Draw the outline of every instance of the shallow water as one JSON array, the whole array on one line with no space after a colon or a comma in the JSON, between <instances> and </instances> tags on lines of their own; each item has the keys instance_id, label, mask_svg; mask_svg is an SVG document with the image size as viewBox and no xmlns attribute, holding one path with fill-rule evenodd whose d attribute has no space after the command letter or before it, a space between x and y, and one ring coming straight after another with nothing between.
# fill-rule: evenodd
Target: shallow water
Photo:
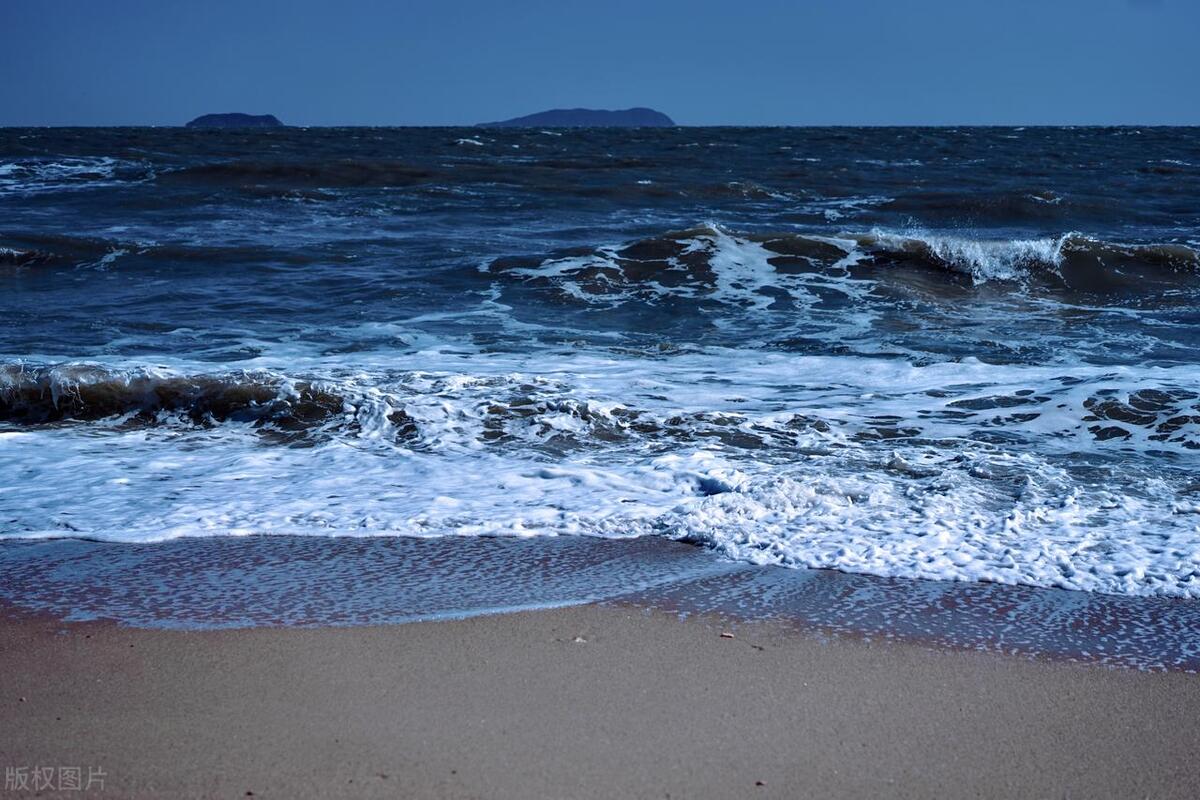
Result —
<instances>
[{"instance_id":1,"label":"shallow water","mask_svg":"<svg viewBox=\"0 0 1200 800\"><path fill-rule=\"evenodd\" d=\"M557 535L660 536L702 543L735 560L916 578L977 580L1133 595L1200 597L1200 129L699 129L576 131L359 128L240 132L161 129L0 130L0 537L137 541L257 533L333 536Z\"/></svg>"},{"instance_id":2,"label":"shallow water","mask_svg":"<svg viewBox=\"0 0 1200 800\"><path fill-rule=\"evenodd\" d=\"M66 621L108 620L137 627L182 629L395 624L599 603L684 615L705 614L728 631L746 623L770 622L809 635L901 641L941 649L964 649L1035 658L1156 671L1200 672L1200 605L1187 599L1135 597L996 584L895 578L745 564L714 557L702 549L655 537L616 540L591 537L370 537L252 536L248 537L192 537L147 544L53 540L0 542L0 608L47 613Z\"/></svg>"}]
</instances>

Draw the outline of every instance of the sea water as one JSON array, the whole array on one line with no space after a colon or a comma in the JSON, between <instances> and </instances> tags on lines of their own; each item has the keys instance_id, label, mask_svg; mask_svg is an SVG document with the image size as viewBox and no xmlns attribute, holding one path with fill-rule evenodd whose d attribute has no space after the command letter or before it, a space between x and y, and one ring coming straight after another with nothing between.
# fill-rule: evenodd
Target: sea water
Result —
<instances>
[{"instance_id":1,"label":"sea water","mask_svg":"<svg viewBox=\"0 0 1200 800\"><path fill-rule=\"evenodd\" d=\"M243 535L665 537L701 544L732 560L902 577L996 582L1130 595L1200 597L1200 129L1075 128L514 130L345 128L238 131L165 129L0 129L0 537L142 541Z\"/></svg>"}]
</instances>

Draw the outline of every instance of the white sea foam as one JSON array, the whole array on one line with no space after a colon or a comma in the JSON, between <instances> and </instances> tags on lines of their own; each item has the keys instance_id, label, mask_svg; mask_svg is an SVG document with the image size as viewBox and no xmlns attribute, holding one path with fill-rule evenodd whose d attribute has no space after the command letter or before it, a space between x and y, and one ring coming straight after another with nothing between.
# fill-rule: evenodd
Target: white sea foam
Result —
<instances>
[{"instance_id":1,"label":"white sea foam","mask_svg":"<svg viewBox=\"0 0 1200 800\"><path fill-rule=\"evenodd\" d=\"M969 274L977 283L992 280L1021 281L1028 278L1032 268L1057 268L1062 264L1064 247L1075 235L1070 233L1059 236L1036 239L1019 239L987 240L921 232L903 233L875 230L865 237L861 237L862 244L869 249L877 248L897 252L928 253L953 269Z\"/></svg>"},{"instance_id":2,"label":"white sea foam","mask_svg":"<svg viewBox=\"0 0 1200 800\"><path fill-rule=\"evenodd\" d=\"M709 263L716 276L713 298L732 304L761 308L767 308L775 302L767 290L779 288L786 280L781 281L779 273L768 263L768 259L774 254L765 249L761 244L729 235L717 225L710 223L711 237L698 237L691 245L687 253L700 249L708 249L711 253ZM812 299L799 285L789 287L791 298L802 301Z\"/></svg>"},{"instance_id":3,"label":"white sea foam","mask_svg":"<svg viewBox=\"0 0 1200 800\"><path fill-rule=\"evenodd\" d=\"M18 195L106 186L119 182L146 180L154 176L148 164L105 157L59 157L55 158L33 157L0 162L0 195L11 194Z\"/></svg>"},{"instance_id":4,"label":"white sea foam","mask_svg":"<svg viewBox=\"0 0 1200 800\"><path fill-rule=\"evenodd\" d=\"M772 307L781 297L798 307L810 307L819 300L817 288L861 299L870 291L870 282L838 273L868 256L855 240L841 237L812 236L810 241L825 243L843 251L843 257L829 264L830 271L793 274L780 272L769 262L780 255L766 248L762 242L734 234L715 222L707 222L704 227L683 235L681 254L662 259L666 272L688 273L686 262L691 255L702 255L713 277L664 282L661 277L651 277L635 282L614 277L622 274L621 245L601 246L593 254L548 259L536 265L508 269L507 274L553 282L564 295L589 304L612 307L633 299L652 301L670 298L704 298L743 310L762 310ZM843 322L862 323L862 315L843 311L838 314ZM487 273L491 266L486 264L480 268Z\"/></svg>"},{"instance_id":5,"label":"white sea foam","mask_svg":"<svg viewBox=\"0 0 1200 800\"><path fill-rule=\"evenodd\" d=\"M400 373L394 356L365 357L354 371L338 360L294 359L292 366L342 398L342 405L291 446L263 438L265 429L233 418L208 426L161 409L153 425L130 413L97 424L10 428L0 436L0 529L6 537L82 536L123 541L250 533L333 535L661 535L702 541L735 559L914 577L997 581L1130 594L1200 596L1200 522L1194 485L1174 468L1200 444L1200 427L1191 422L1161 438L1162 423L1181 414L1164 399L1161 413L1142 424L1097 418L1096 400L1130 401L1139 392L1175 392L1185 407L1200 391L1191 369L995 366L971 360L916 366L903 361L712 350L660 359L573 356L476 354L469 372L446 369L463 358L431 350L406 357ZM130 366L59 367L55 403ZM162 381L203 371L204 365L173 363L143 374ZM1119 425L1128 436L1101 439L1094 430ZM278 398L286 401L290 383L278 374Z\"/></svg>"}]
</instances>

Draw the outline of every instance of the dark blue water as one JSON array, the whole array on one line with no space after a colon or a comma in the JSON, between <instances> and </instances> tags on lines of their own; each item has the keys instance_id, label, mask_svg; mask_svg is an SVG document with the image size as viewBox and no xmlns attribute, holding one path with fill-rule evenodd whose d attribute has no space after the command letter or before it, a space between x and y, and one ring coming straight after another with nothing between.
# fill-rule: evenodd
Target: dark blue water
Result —
<instances>
[{"instance_id":1,"label":"dark blue water","mask_svg":"<svg viewBox=\"0 0 1200 800\"><path fill-rule=\"evenodd\" d=\"M921 578L980 580L1139 595L1200 596L1200 129L768 129L524 130L356 128L233 132L172 129L3 129L0 143L0 536L138 541L253 533L341 536L546 535L663 536L702 543L738 560Z\"/></svg>"}]
</instances>

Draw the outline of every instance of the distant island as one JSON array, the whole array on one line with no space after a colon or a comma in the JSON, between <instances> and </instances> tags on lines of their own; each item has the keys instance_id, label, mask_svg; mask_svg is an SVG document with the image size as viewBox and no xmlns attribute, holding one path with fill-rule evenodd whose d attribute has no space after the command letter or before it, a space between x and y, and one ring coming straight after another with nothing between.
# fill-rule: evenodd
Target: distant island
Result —
<instances>
[{"instance_id":1,"label":"distant island","mask_svg":"<svg viewBox=\"0 0 1200 800\"><path fill-rule=\"evenodd\" d=\"M187 128L265 128L284 127L283 123L273 115L269 114L259 115L253 115L241 113L221 113L219 114L207 114L196 118L186 124Z\"/></svg>"},{"instance_id":2,"label":"distant island","mask_svg":"<svg viewBox=\"0 0 1200 800\"><path fill-rule=\"evenodd\" d=\"M503 121L485 123L481 123L479 127L673 127L676 123L667 115L652 109L639 107L623 110L555 109Z\"/></svg>"}]
</instances>

